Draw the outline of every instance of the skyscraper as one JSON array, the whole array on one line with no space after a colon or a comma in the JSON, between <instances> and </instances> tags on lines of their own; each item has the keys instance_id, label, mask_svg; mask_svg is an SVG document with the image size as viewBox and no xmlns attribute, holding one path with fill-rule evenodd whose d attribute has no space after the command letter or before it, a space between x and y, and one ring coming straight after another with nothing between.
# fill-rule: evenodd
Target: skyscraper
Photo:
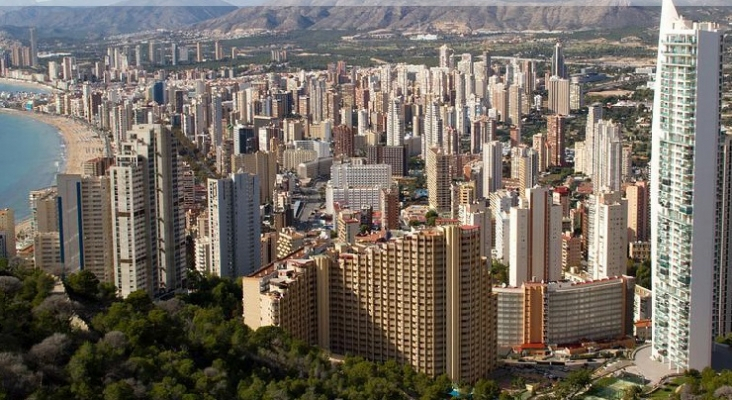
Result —
<instances>
[{"instance_id":1,"label":"skyscraper","mask_svg":"<svg viewBox=\"0 0 732 400\"><path fill-rule=\"evenodd\" d=\"M180 176L181 164L176 142L171 131L163 125L135 125L128 135L129 140L120 144L114 167L109 168L112 205L112 234L114 275L115 283L123 297L137 290L145 290L153 296L182 288L186 272L185 216L181 205L183 201Z\"/></svg>"},{"instance_id":2,"label":"skyscraper","mask_svg":"<svg viewBox=\"0 0 732 400\"><path fill-rule=\"evenodd\" d=\"M548 112L553 114L570 115L570 81L566 79L556 76L552 76L547 83L548 95Z\"/></svg>"},{"instance_id":3,"label":"skyscraper","mask_svg":"<svg viewBox=\"0 0 732 400\"><path fill-rule=\"evenodd\" d=\"M387 118L387 146L400 146L404 144L404 121L402 103L400 99L396 98L389 102Z\"/></svg>"},{"instance_id":4,"label":"skyscraper","mask_svg":"<svg viewBox=\"0 0 732 400\"><path fill-rule=\"evenodd\" d=\"M653 334L652 357L676 369L702 369L711 365L711 355L714 336L727 333L720 329L715 302L720 296L720 289L715 283L723 269L729 267L720 263L719 237L722 224L718 210L720 195L720 152L723 136L720 125L723 42L723 32L717 24L692 22L679 16L671 0L664 0L661 17L652 128L651 197L651 235L653 283Z\"/></svg>"},{"instance_id":5,"label":"skyscraper","mask_svg":"<svg viewBox=\"0 0 732 400\"><path fill-rule=\"evenodd\" d=\"M568 74L567 74L562 45L560 41L555 44L554 52L552 58L552 76L557 76L557 77L566 79Z\"/></svg>"},{"instance_id":6,"label":"skyscraper","mask_svg":"<svg viewBox=\"0 0 732 400\"><path fill-rule=\"evenodd\" d=\"M444 153L440 148L434 147L428 151L426 166L427 183L429 202L429 207L439 212L451 211L451 193L450 186L452 179L452 172L450 155Z\"/></svg>"},{"instance_id":7,"label":"skyscraper","mask_svg":"<svg viewBox=\"0 0 732 400\"><path fill-rule=\"evenodd\" d=\"M61 262L64 266L64 272L69 273L83 269L91 271L100 281L112 282L114 277L113 266L113 258L110 250L112 246L112 234L110 184L109 178L105 176L86 176L67 174L57 174L59 227L61 252Z\"/></svg>"},{"instance_id":8,"label":"skyscraper","mask_svg":"<svg viewBox=\"0 0 732 400\"><path fill-rule=\"evenodd\" d=\"M601 120L595 126L594 132L593 154L593 169L590 175L595 189L597 191L607 188L613 191L620 190L622 178L623 156L623 146L621 130L619 125L609 121Z\"/></svg>"},{"instance_id":9,"label":"skyscraper","mask_svg":"<svg viewBox=\"0 0 732 400\"><path fill-rule=\"evenodd\" d=\"M215 275L223 277L237 278L252 273L261 267L260 237L261 231L259 200L259 179L256 175L245 173L237 173L223 179L208 179L208 198L209 236L211 240L211 263L209 272Z\"/></svg>"},{"instance_id":10,"label":"skyscraper","mask_svg":"<svg viewBox=\"0 0 732 400\"><path fill-rule=\"evenodd\" d=\"M31 57L30 64L31 67L38 67L38 51L37 47L36 28L34 27L29 27L30 35L30 53Z\"/></svg>"},{"instance_id":11,"label":"skyscraper","mask_svg":"<svg viewBox=\"0 0 732 400\"><path fill-rule=\"evenodd\" d=\"M565 163L565 146L566 124L566 117L563 115L552 115L547 117L547 135L546 139L548 158L547 166L563 167Z\"/></svg>"},{"instance_id":12,"label":"skyscraper","mask_svg":"<svg viewBox=\"0 0 732 400\"><path fill-rule=\"evenodd\" d=\"M0 209L0 258L8 259L16 255L15 240L15 222L14 211L11 209L5 208L7 209Z\"/></svg>"},{"instance_id":13,"label":"skyscraper","mask_svg":"<svg viewBox=\"0 0 732 400\"><path fill-rule=\"evenodd\" d=\"M555 281L561 278L562 244L561 232L562 218L562 205L554 204L551 193L547 188L537 186L526 190L522 206L510 208L510 231L509 282L511 286L520 286L523 282L534 281Z\"/></svg>"},{"instance_id":14,"label":"skyscraper","mask_svg":"<svg viewBox=\"0 0 732 400\"><path fill-rule=\"evenodd\" d=\"M483 198L489 198L490 194L502 188L502 181L503 167L502 163L503 155L503 146L501 142L497 141L491 141L483 145Z\"/></svg>"},{"instance_id":15,"label":"skyscraper","mask_svg":"<svg viewBox=\"0 0 732 400\"><path fill-rule=\"evenodd\" d=\"M594 280L625 275L627 270L627 200L622 199L620 191L601 191L591 196L589 201L588 242L588 271Z\"/></svg>"},{"instance_id":16,"label":"skyscraper","mask_svg":"<svg viewBox=\"0 0 732 400\"><path fill-rule=\"evenodd\" d=\"M638 241L645 242L649 240L650 232L650 217L649 206L650 208L648 189L648 182L644 181L640 181L628 186L625 190L628 208L628 241L633 242Z\"/></svg>"},{"instance_id":17,"label":"skyscraper","mask_svg":"<svg viewBox=\"0 0 732 400\"><path fill-rule=\"evenodd\" d=\"M340 254L337 266L330 267L330 289L322 292L329 294L329 308L330 348L334 353L362 355L374 360L394 359L400 363L410 364L418 371L433 376L445 373L454 381L475 382L495 367L495 299L491 294L491 284L486 259L480 256L480 228L476 226L445 226L412 233L385 243Z\"/></svg>"}]
</instances>

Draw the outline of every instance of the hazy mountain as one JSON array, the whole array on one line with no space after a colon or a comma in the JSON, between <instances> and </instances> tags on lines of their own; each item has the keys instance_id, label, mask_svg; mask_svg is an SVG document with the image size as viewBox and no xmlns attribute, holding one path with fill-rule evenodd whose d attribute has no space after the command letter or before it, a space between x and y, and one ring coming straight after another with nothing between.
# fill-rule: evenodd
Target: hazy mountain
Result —
<instances>
[{"instance_id":1,"label":"hazy mountain","mask_svg":"<svg viewBox=\"0 0 732 400\"><path fill-rule=\"evenodd\" d=\"M227 32L254 28L290 30L295 29L348 29L367 30L387 28L398 29L415 28L419 26L423 28L458 27L473 29L506 30L544 30L577 29L590 27L605 28L616 28L628 26L644 26L657 20L659 13L658 8L641 8L621 6L608 7L558 6L549 6L523 7L519 6L469 7L462 6L438 7L405 6L401 7L366 7L334 6L294 7L253 7L241 8L222 17L202 22L195 27L214 32Z\"/></svg>"},{"instance_id":2,"label":"hazy mountain","mask_svg":"<svg viewBox=\"0 0 732 400\"><path fill-rule=\"evenodd\" d=\"M43 27L40 31L69 32L86 32L107 34L124 33L160 28L177 29L210 19L222 16L237 8L219 0L205 0L210 5L204 6L177 6L178 2L171 0L164 0L158 3L162 6L145 6L137 5L146 3L138 0L130 0L118 5L102 7L75 7L45 6L25 7L0 11L0 26L34 26ZM176 6L164 6L168 4L176 4ZM203 0L196 0L201 4Z\"/></svg>"}]
</instances>

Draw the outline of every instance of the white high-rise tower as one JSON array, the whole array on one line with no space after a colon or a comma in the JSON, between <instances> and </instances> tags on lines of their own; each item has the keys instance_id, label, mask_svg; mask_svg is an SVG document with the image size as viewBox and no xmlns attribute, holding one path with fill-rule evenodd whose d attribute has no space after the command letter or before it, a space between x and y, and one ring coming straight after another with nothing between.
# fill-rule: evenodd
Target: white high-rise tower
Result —
<instances>
[{"instance_id":1,"label":"white high-rise tower","mask_svg":"<svg viewBox=\"0 0 732 400\"><path fill-rule=\"evenodd\" d=\"M211 273L218 276L235 278L247 275L255 271L261 267L261 244L260 240L261 228L259 202L259 179L255 174L235 173L225 179L208 179L208 196L209 234L211 241Z\"/></svg>"},{"instance_id":2,"label":"white high-rise tower","mask_svg":"<svg viewBox=\"0 0 732 400\"><path fill-rule=\"evenodd\" d=\"M405 132L402 106L402 102L398 97L389 102L387 118L387 146L400 146L404 144L404 136Z\"/></svg>"},{"instance_id":3,"label":"white high-rise tower","mask_svg":"<svg viewBox=\"0 0 732 400\"><path fill-rule=\"evenodd\" d=\"M715 24L688 21L679 16L671 0L664 0L660 26L652 134L651 188L651 226L653 287L653 336L652 357L676 369L702 369L710 365L714 335L723 333L719 328L715 299L719 298L720 292L715 282L725 266L721 265L718 240L722 225L718 209L720 197L720 149L723 136L720 125L720 98L722 77L723 31Z\"/></svg>"}]
</instances>

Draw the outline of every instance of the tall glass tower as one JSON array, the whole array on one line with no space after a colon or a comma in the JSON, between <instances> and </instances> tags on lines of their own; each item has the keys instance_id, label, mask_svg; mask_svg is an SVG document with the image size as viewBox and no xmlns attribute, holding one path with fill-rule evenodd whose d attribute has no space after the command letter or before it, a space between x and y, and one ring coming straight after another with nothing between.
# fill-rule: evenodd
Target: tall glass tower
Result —
<instances>
[{"instance_id":1,"label":"tall glass tower","mask_svg":"<svg viewBox=\"0 0 732 400\"><path fill-rule=\"evenodd\" d=\"M719 212L722 195L721 184L721 148L724 136L720 126L723 41L723 33L716 24L691 22L680 17L671 0L664 0L660 29L652 130L651 199L653 293L653 337L652 356L675 370L700 369L710 366L714 335L719 333L716 300L720 294L715 282L721 271L720 252L721 217Z\"/></svg>"}]
</instances>

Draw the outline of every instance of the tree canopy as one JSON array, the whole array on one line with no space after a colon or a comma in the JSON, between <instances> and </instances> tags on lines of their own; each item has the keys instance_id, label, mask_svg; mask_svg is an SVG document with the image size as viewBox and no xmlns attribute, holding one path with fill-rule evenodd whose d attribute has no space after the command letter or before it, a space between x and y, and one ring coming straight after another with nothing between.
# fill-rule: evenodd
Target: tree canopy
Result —
<instances>
[{"instance_id":1,"label":"tree canopy","mask_svg":"<svg viewBox=\"0 0 732 400\"><path fill-rule=\"evenodd\" d=\"M292 338L279 328L269 327L251 331L241 321L241 285L231 280L198 275L191 277L195 289L189 294L156 303L143 292L135 292L123 300L113 297L92 275L82 272L66 277L66 290L71 296L53 292L54 278L37 269L21 268L9 269L4 262L0 271L0 399L20 398L53 399L302 399L443 399L452 387L447 375L432 378L392 361L377 363L354 357L346 357L342 363L333 363L325 352ZM485 381L475 388L489 396L495 393L495 385ZM71 324L72 317L80 315L86 320L89 329L82 329Z\"/></svg>"}]
</instances>

